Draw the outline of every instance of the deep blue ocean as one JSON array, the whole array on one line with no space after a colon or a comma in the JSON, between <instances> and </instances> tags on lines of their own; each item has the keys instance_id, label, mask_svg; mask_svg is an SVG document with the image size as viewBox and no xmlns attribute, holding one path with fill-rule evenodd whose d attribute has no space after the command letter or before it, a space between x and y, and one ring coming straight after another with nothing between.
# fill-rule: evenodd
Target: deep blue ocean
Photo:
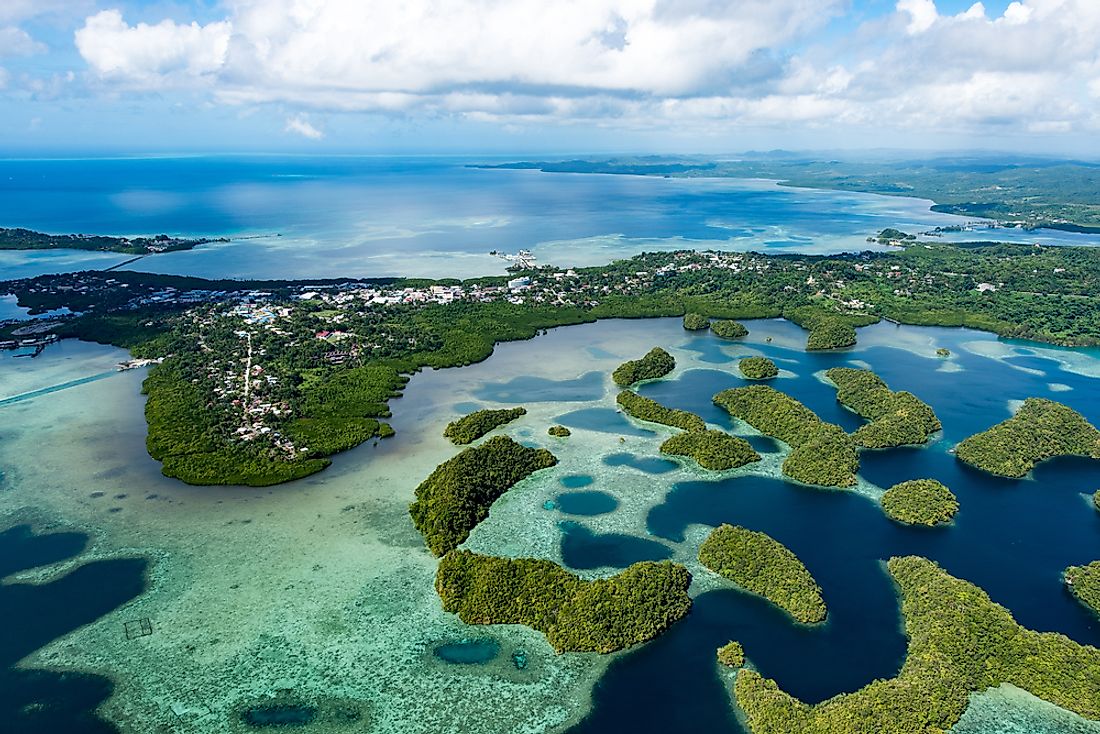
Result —
<instances>
[{"instance_id":1,"label":"deep blue ocean","mask_svg":"<svg viewBox=\"0 0 1100 734\"><path fill-rule=\"evenodd\" d=\"M967 220L929 211L930 202L916 199L781 187L766 181L568 174L469 168L477 159L271 156L197 156L189 157L40 160L0 160L0 226L29 228L56 234L158 235L252 238L147 258L129 267L140 270L212 277L471 276L503 272L505 263L487 253L531 249L542 261L564 266L601 264L640 252L688 247L768 251L833 252L868 248L865 238L889 226L915 232ZM110 265L128 259L114 254L68 252L0 253L0 279ZM1049 231L996 230L998 239L1035 242L1096 244L1100 237ZM990 232L951 235L963 239L985 238Z\"/></svg>"}]
</instances>

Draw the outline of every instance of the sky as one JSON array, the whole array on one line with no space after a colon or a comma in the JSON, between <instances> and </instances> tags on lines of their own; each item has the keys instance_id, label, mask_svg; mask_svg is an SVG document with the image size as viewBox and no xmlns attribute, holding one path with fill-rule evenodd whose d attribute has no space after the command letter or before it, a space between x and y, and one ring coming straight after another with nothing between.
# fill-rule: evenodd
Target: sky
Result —
<instances>
[{"instance_id":1,"label":"sky","mask_svg":"<svg viewBox=\"0 0 1100 734\"><path fill-rule=\"evenodd\" d=\"M716 153L758 149L832 149L997 150L1100 158L1100 0L521 0L0 0L0 152L144 152L251 151L401 153Z\"/></svg>"}]
</instances>

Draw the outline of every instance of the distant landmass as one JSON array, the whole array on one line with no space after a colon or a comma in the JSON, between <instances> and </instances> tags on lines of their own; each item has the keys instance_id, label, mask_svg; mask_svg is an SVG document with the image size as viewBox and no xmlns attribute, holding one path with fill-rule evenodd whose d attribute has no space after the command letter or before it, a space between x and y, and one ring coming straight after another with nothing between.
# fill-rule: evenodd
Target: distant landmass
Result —
<instances>
[{"instance_id":1,"label":"distant landmass","mask_svg":"<svg viewBox=\"0 0 1100 734\"><path fill-rule=\"evenodd\" d=\"M227 242L228 238L200 238L194 239L171 237L164 234L148 237L129 238L112 236L77 234L52 235L21 228L0 228L0 249L17 250L73 249L139 255L186 250L212 242Z\"/></svg>"},{"instance_id":2,"label":"distant landmass","mask_svg":"<svg viewBox=\"0 0 1100 734\"><path fill-rule=\"evenodd\" d=\"M995 220L1003 226L1033 229L1045 228L1084 233L1100 233L1100 205L1095 196L1100 187L1100 165L1087 162L1038 158L942 158L896 161L855 161L819 160L790 153L750 153L735 159L714 160L652 157L503 163L476 167L560 172L616 174L680 177L718 177L775 179L788 186L914 197L933 200L933 211Z\"/></svg>"}]
</instances>

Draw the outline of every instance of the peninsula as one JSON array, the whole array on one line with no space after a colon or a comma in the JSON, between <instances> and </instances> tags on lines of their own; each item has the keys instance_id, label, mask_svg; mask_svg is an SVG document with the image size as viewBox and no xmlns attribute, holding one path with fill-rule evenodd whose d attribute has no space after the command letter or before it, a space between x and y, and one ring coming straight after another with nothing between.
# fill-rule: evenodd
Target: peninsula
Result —
<instances>
[{"instance_id":1,"label":"peninsula","mask_svg":"<svg viewBox=\"0 0 1100 734\"><path fill-rule=\"evenodd\" d=\"M1100 616L1100 560L1083 566L1072 566L1067 568L1064 573L1065 584L1070 591L1078 600Z\"/></svg>"},{"instance_id":2,"label":"peninsula","mask_svg":"<svg viewBox=\"0 0 1100 734\"><path fill-rule=\"evenodd\" d=\"M626 158L508 163L478 166L488 168L534 169L549 172L590 173L679 177L720 177L776 180L787 186L923 198L934 202L931 210L991 220L977 223L972 228L1007 227L1029 229L1047 228L1078 232L1100 232L1100 210L1095 197L1095 165L1078 161L1026 160L1014 155L1011 160L993 160L983 157L907 160L822 160L779 151L775 154L757 153L719 161L696 157Z\"/></svg>"},{"instance_id":3,"label":"peninsula","mask_svg":"<svg viewBox=\"0 0 1100 734\"><path fill-rule=\"evenodd\" d=\"M163 234L154 236L129 238L113 236L74 234L52 235L21 228L0 228L0 250L34 250L71 249L110 252L135 255L142 255L187 250L212 242L228 242L228 238L185 238L173 237Z\"/></svg>"},{"instance_id":4,"label":"peninsula","mask_svg":"<svg viewBox=\"0 0 1100 734\"><path fill-rule=\"evenodd\" d=\"M45 336L75 337L129 348L134 356L163 360L146 381L149 453L163 462L163 473L196 484L275 484L322 470L332 454L389 433L387 401L400 394L409 374L426 367L462 366L487 358L497 342L530 338L547 328L608 318L674 316L695 313L722 320L786 316L809 328L806 347L829 349L848 343L857 326L885 318L904 323L977 327L1008 336L1072 345L1100 344L1100 297L1091 285L1100 282L1100 248L1042 247L988 243L953 245L916 239L896 250L832 256L770 255L730 252L654 252L600 267L565 270L549 266L526 272L523 284L502 276L463 281L402 280L216 281L124 271L90 271L9 281L0 285L34 313L63 308L80 313L35 324ZM849 486L855 465L852 440L836 430L820 437L827 454L841 459L832 472L802 472L803 481ZM623 385L668 374L675 360L659 349L618 374ZM0 325L0 343L18 344L15 322ZM815 463L811 449L786 462L792 473L804 459Z\"/></svg>"}]
</instances>

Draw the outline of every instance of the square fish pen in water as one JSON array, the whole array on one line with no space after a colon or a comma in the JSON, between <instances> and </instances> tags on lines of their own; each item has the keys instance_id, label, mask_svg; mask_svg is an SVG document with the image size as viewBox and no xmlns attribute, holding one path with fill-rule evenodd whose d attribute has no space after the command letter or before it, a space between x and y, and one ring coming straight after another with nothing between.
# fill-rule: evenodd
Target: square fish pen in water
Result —
<instances>
[{"instance_id":1,"label":"square fish pen in water","mask_svg":"<svg viewBox=\"0 0 1100 734\"><path fill-rule=\"evenodd\" d=\"M125 623L124 627L126 638L130 640L136 639L142 637L149 636L154 632L150 618L141 618L141 619L129 621Z\"/></svg>"}]
</instances>

